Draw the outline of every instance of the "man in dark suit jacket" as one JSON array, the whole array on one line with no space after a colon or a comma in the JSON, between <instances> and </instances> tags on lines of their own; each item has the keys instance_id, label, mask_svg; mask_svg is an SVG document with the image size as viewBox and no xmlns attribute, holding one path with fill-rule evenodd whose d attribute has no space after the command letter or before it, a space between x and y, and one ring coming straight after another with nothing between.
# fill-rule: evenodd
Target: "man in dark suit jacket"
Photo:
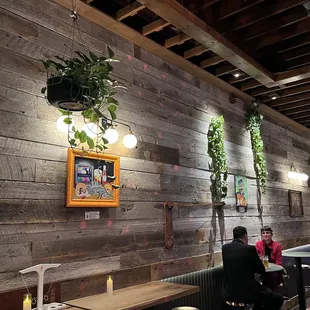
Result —
<instances>
[{"instance_id":1,"label":"man in dark suit jacket","mask_svg":"<svg viewBox=\"0 0 310 310\"><path fill-rule=\"evenodd\" d=\"M260 309L263 305L265 310L279 310L283 303L283 297L280 295L263 286L255 280L254 273L265 274L265 268L258 255L254 246L248 245L248 239L246 227L239 226L234 228L233 233L234 240L230 243L226 244L222 247L223 264L226 280L225 301L231 301L249 303L255 303L255 309Z\"/></svg>"}]
</instances>

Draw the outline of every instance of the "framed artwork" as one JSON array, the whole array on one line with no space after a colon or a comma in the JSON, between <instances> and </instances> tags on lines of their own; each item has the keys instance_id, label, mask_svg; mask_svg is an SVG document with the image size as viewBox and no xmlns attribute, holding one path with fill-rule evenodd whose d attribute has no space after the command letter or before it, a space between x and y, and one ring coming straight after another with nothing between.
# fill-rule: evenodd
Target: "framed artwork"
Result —
<instances>
[{"instance_id":1,"label":"framed artwork","mask_svg":"<svg viewBox=\"0 0 310 310\"><path fill-rule=\"evenodd\" d=\"M297 217L302 216L304 215L303 208L302 196L302 192L300 191L289 190L288 192L289 196L289 206L290 216L293 217Z\"/></svg>"},{"instance_id":2,"label":"framed artwork","mask_svg":"<svg viewBox=\"0 0 310 310\"><path fill-rule=\"evenodd\" d=\"M248 203L248 185L247 178L243 176L239 176L235 175L235 187L236 205L237 211L241 212L245 212L247 211Z\"/></svg>"},{"instance_id":3,"label":"framed artwork","mask_svg":"<svg viewBox=\"0 0 310 310\"><path fill-rule=\"evenodd\" d=\"M69 148L68 150L67 165L67 182L66 205L68 207L119 207L120 164L120 157L112 155L102 154L91 152L86 155L82 151Z\"/></svg>"}]
</instances>

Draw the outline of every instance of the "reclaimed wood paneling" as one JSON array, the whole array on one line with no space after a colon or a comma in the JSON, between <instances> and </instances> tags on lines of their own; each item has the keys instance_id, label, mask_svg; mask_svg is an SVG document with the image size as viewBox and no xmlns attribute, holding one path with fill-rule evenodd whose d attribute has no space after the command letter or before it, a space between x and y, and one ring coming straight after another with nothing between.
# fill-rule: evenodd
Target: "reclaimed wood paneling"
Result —
<instances>
[{"instance_id":1,"label":"reclaimed wood paneling","mask_svg":"<svg viewBox=\"0 0 310 310\"><path fill-rule=\"evenodd\" d=\"M269 175L266 193L261 200L262 215L258 209L257 192L250 138L244 126L245 115L242 103L229 104L229 95L89 21L80 18L81 36L77 36L73 46L75 50L84 50L84 44L95 53L105 54L107 45L111 46L121 62L115 65L114 77L122 81L128 89L117 94L120 104L118 118L131 126L138 138L137 149L126 150L120 141L111 146L107 152L121 156L121 203L119 208L100 209L100 220L85 221L85 208L65 209L66 148L67 144L66 135L56 130L55 122L60 114L55 108L48 106L40 91L45 81L45 74L40 60L55 55L70 56L70 32L71 19L68 11L49 0L19 0L0 0L0 196L0 292L24 287L16 272L37 263L62 262L61 268L47 273L47 281L60 281L62 301L105 291L106 279L109 273L113 274L115 287L119 288L218 265L221 259L221 246L232 238L232 228L238 225L247 226L251 243L259 240L260 226L268 224L274 228L274 237L287 247L308 243L310 232L310 191L306 182L288 180L287 173L293 166L309 174L308 160L310 143L306 138L276 124L267 119L263 122L262 134ZM170 251L164 248L163 233L163 203L167 200L190 203L211 201L209 159L207 152L207 135L211 118L219 113L224 115L225 147L229 164L228 195L224 209L199 207L173 208L175 246ZM249 177L249 208L246 214L237 213L235 208L234 179L235 174ZM304 199L304 218L291 218L289 214L288 189L302 190ZM34 274L26 277L28 285L34 285L36 281ZM127 129L119 126L120 136L126 135Z\"/></svg>"}]
</instances>

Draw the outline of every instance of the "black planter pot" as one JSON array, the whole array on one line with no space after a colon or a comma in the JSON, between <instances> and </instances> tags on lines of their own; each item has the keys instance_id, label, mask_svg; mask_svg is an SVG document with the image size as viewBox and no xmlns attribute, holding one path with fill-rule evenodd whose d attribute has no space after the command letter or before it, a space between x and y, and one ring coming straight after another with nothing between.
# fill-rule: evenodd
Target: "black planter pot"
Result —
<instances>
[{"instance_id":1,"label":"black planter pot","mask_svg":"<svg viewBox=\"0 0 310 310\"><path fill-rule=\"evenodd\" d=\"M83 97L84 93L79 85L75 84L73 78L69 77L54 77L47 80L47 99L50 104L51 105L57 108L70 111L82 111L88 108L88 103L87 105Z\"/></svg>"}]
</instances>

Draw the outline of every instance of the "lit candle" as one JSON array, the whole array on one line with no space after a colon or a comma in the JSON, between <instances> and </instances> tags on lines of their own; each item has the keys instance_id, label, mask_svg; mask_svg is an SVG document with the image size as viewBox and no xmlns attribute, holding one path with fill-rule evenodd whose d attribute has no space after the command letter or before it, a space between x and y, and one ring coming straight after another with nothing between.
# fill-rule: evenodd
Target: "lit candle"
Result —
<instances>
[{"instance_id":1,"label":"lit candle","mask_svg":"<svg viewBox=\"0 0 310 310\"><path fill-rule=\"evenodd\" d=\"M24 294L23 297L23 310L31 310L31 294Z\"/></svg>"},{"instance_id":2,"label":"lit candle","mask_svg":"<svg viewBox=\"0 0 310 310\"><path fill-rule=\"evenodd\" d=\"M111 277L112 276L109 276L107 282L107 292L108 296L112 296L113 294L113 281Z\"/></svg>"}]
</instances>

